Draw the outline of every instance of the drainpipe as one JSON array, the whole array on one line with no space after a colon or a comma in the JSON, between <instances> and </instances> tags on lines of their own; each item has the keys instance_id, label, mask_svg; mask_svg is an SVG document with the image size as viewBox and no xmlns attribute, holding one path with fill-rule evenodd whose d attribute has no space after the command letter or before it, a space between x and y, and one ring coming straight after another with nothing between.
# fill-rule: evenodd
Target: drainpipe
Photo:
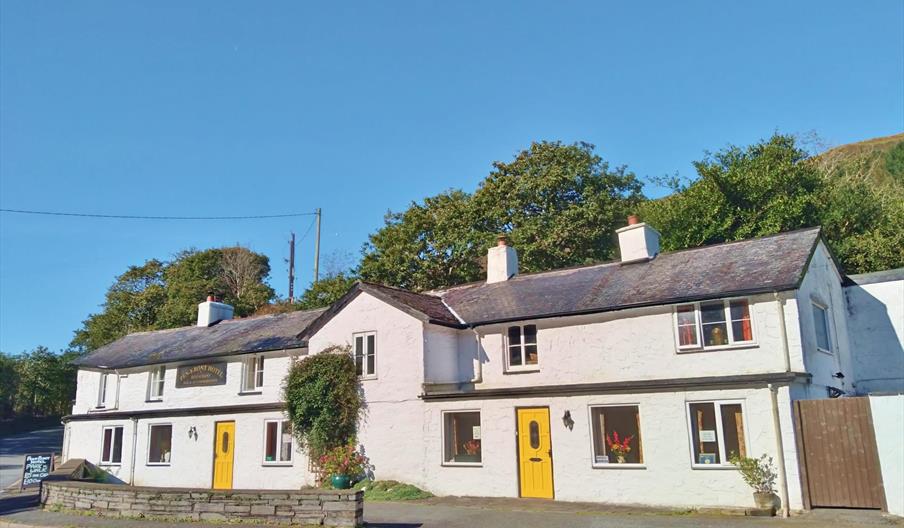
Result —
<instances>
[{"instance_id":1,"label":"drainpipe","mask_svg":"<svg viewBox=\"0 0 904 528\"><path fill-rule=\"evenodd\" d=\"M476 342L476 357L477 365L476 363L475 373L474 377L470 381L470 383L482 383L482 360L480 356L481 352L481 337L479 333L476 329L472 327L471 329L474 333Z\"/></svg>"},{"instance_id":2,"label":"drainpipe","mask_svg":"<svg viewBox=\"0 0 904 528\"><path fill-rule=\"evenodd\" d=\"M779 322L783 353L784 367L785 372L791 372L790 361L790 356L785 316L784 303L784 299L780 296L778 292L774 292L774 298L777 304L778 308Z\"/></svg>"},{"instance_id":3,"label":"drainpipe","mask_svg":"<svg viewBox=\"0 0 904 528\"><path fill-rule=\"evenodd\" d=\"M782 517L785 518L789 517L789 496L783 444L777 397L777 388L771 383L767 385L770 392L771 400L773 423L776 436L776 446L779 470L780 487L782 506Z\"/></svg>"},{"instance_id":4,"label":"drainpipe","mask_svg":"<svg viewBox=\"0 0 904 528\"><path fill-rule=\"evenodd\" d=\"M137 442L137 433L138 417L131 417L132 427L132 439L131 460L130 469L129 484L134 486L134 479L136 458Z\"/></svg>"}]
</instances>

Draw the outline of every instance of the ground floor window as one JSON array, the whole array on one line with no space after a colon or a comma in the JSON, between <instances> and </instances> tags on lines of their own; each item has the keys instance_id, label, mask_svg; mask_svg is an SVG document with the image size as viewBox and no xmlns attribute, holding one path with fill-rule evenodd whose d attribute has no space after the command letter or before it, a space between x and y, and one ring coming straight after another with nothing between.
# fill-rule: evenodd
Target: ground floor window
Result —
<instances>
[{"instance_id":1,"label":"ground floor window","mask_svg":"<svg viewBox=\"0 0 904 528\"><path fill-rule=\"evenodd\" d=\"M443 413L444 463L449 464L478 464L482 463L481 442L481 427L479 411L449 411Z\"/></svg>"},{"instance_id":2,"label":"ground floor window","mask_svg":"<svg viewBox=\"0 0 904 528\"><path fill-rule=\"evenodd\" d=\"M122 452L123 430L123 426L116 426L112 427L103 427L101 464L120 464L122 459Z\"/></svg>"},{"instance_id":3,"label":"ground floor window","mask_svg":"<svg viewBox=\"0 0 904 528\"><path fill-rule=\"evenodd\" d=\"M286 420L269 420L265 422L264 463L267 464L287 463L292 461L293 441L291 423Z\"/></svg>"},{"instance_id":4,"label":"ground floor window","mask_svg":"<svg viewBox=\"0 0 904 528\"><path fill-rule=\"evenodd\" d=\"M168 465L171 461L172 435L172 425L168 424L153 424L149 426L149 438L148 465Z\"/></svg>"},{"instance_id":5,"label":"ground floor window","mask_svg":"<svg viewBox=\"0 0 904 528\"><path fill-rule=\"evenodd\" d=\"M643 459L638 406L634 405L592 406L590 410L592 429L593 455L593 466L604 466L608 464L643 464Z\"/></svg>"},{"instance_id":6,"label":"ground floor window","mask_svg":"<svg viewBox=\"0 0 904 528\"><path fill-rule=\"evenodd\" d=\"M714 402L696 402L688 403L688 408L693 458L692 463L696 466L719 465L727 465L732 454L737 454L742 457L747 455L743 415L743 406L741 402L732 402L716 401Z\"/></svg>"}]
</instances>

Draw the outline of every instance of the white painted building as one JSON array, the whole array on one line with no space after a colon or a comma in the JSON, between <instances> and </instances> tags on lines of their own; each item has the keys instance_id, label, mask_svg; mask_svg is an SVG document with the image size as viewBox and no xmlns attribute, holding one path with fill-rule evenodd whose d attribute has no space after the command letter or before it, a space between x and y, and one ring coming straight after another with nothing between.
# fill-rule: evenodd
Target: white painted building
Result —
<instances>
[{"instance_id":1,"label":"white painted building","mask_svg":"<svg viewBox=\"0 0 904 528\"><path fill-rule=\"evenodd\" d=\"M731 453L774 456L780 470L779 495L792 510L803 506L791 401L871 392L885 372L881 391L902 383L901 318L901 273L858 287L840 273L816 229L659 255L658 233L644 224L633 223L618 232L623 261L519 276L516 251L503 241L489 251L487 281L421 294L360 282L328 310L216 322L219 303L201 303L198 327L129 335L82 360L76 402L66 427L64 456L100 463L119 479L139 485L256 488L291 488L314 483L304 454L295 449L282 414L279 386L292 361L334 345L350 345L355 355L368 407L358 439L374 465L376 478L406 481L438 494L515 497L683 507L753 505L752 493L727 460ZM875 323L882 303L892 330L880 343L868 325ZM616 434L631 448L624 454L614 444Z\"/></svg>"}]
</instances>

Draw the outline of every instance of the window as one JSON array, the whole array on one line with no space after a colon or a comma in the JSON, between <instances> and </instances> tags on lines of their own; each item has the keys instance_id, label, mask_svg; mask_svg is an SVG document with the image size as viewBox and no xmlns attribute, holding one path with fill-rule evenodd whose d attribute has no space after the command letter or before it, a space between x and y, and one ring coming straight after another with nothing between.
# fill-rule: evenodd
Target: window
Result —
<instances>
[{"instance_id":1,"label":"window","mask_svg":"<svg viewBox=\"0 0 904 528\"><path fill-rule=\"evenodd\" d=\"M697 402L688 404L688 415L690 427L693 458L692 463L695 467L714 465L730 465L729 460L733 452L743 457L747 454L743 415L743 405L739 402Z\"/></svg>"},{"instance_id":2,"label":"window","mask_svg":"<svg viewBox=\"0 0 904 528\"><path fill-rule=\"evenodd\" d=\"M507 345L508 351L508 367L516 369L521 368L532 367L538 365L537 330L536 325L525 325L523 326L512 326L508 328L508 333Z\"/></svg>"},{"instance_id":3,"label":"window","mask_svg":"<svg viewBox=\"0 0 904 528\"><path fill-rule=\"evenodd\" d=\"M123 426L117 426L115 427L103 427L101 464L121 464L122 454Z\"/></svg>"},{"instance_id":4,"label":"window","mask_svg":"<svg viewBox=\"0 0 904 528\"><path fill-rule=\"evenodd\" d=\"M99 388L97 404L97 408L105 408L109 406L115 406L116 383L118 378L115 374L105 373L101 373L100 376Z\"/></svg>"},{"instance_id":5,"label":"window","mask_svg":"<svg viewBox=\"0 0 904 528\"><path fill-rule=\"evenodd\" d=\"M748 301L744 299L733 299L680 305L676 307L675 323L678 349L690 349L709 348L754 343L752 319Z\"/></svg>"},{"instance_id":6,"label":"window","mask_svg":"<svg viewBox=\"0 0 904 528\"><path fill-rule=\"evenodd\" d=\"M479 411L455 411L455 412L443 412L444 463L451 465L478 465L482 462L481 445L481 428Z\"/></svg>"},{"instance_id":7,"label":"window","mask_svg":"<svg viewBox=\"0 0 904 528\"><path fill-rule=\"evenodd\" d=\"M264 356L253 356L245 359L243 363L242 392L253 392L259 390L263 385L264 361Z\"/></svg>"},{"instance_id":8,"label":"window","mask_svg":"<svg viewBox=\"0 0 904 528\"><path fill-rule=\"evenodd\" d=\"M357 374L362 377L375 377L375 359L376 351L375 342L376 332L367 332L354 334L354 356Z\"/></svg>"},{"instance_id":9,"label":"window","mask_svg":"<svg viewBox=\"0 0 904 528\"><path fill-rule=\"evenodd\" d=\"M168 424L154 424L149 426L149 438L148 465L168 465L171 461L172 437L172 425Z\"/></svg>"},{"instance_id":10,"label":"window","mask_svg":"<svg viewBox=\"0 0 904 528\"><path fill-rule=\"evenodd\" d=\"M286 420L269 420L265 422L264 457L264 464L281 464L292 462L293 440L291 426L290 422Z\"/></svg>"},{"instance_id":11,"label":"window","mask_svg":"<svg viewBox=\"0 0 904 528\"><path fill-rule=\"evenodd\" d=\"M604 467L609 464L639 464L643 463L638 406L594 406L590 408L593 450L593 466Z\"/></svg>"},{"instance_id":12,"label":"window","mask_svg":"<svg viewBox=\"0 0 904 528\"><path fill-rule=\"evenodd\" d=\"M826 308L820 305L813 303L812 305L817 348L822 351L832 353L831 342L829 331L829 327L828 312Z\"/></svg>"},{"instance_id":13,"label":"window","mask_svg":"<svg viewBox=\"0 0 904 528\"><path fill-rule=\"evenodd\" d=\"M164 389L165 375L166 370L164 365L152 370L149 375L148 400L154 401L162 399Z\"/></svg>"}]
</instances>

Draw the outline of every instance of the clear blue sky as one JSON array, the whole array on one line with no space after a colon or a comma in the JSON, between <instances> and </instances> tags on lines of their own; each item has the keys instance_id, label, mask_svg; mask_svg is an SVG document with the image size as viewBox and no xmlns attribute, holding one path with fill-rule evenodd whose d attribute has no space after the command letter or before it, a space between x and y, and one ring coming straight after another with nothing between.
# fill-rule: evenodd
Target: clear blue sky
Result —
<instances>
[{"instance_id":1,"label":"clear blue sky","mask_svg":"<svg viewBox=\"0 0 904 528\"><path fill-rule=\"evenodd\" d=\"M496 159L506 160L534 140L590 141L613 164L626 164L639 175L694 174L690 162L729 143L747 144L774 132L816 132L832 145L900 132L904 126L904 4L896 0L845 2L430 2L46 2L0 0L0 207L140 215L266 214L323 209L323 251L356 254L387 211L454 186L472 191ZM67 345L82 320L102 303L105 290L128 265L169 256L184 248L244 244L271 257L273 286L284 296L288 231L306 232L310 219L233 222L152 222L0 215L0 349L14 354L41 344L56 350ZM300 244L299 290L311 280L311 235Z\"/></svg>"}]
</instances>

